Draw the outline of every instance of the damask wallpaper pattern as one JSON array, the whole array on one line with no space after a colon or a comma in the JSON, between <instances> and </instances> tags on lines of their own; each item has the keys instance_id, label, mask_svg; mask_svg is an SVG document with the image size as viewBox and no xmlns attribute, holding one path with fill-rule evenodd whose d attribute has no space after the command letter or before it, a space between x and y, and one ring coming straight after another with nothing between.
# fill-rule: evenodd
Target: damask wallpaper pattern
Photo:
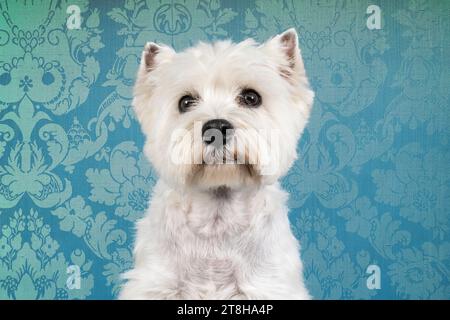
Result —
<instances>
[{"instance_id":1,"label":"damask wallpaper pattern","mask_svg":"<svg viewBox=\"0 0 450 320\"><path fill-rule=\"evenodd\" d=\"M299 146L300 158L282 183L290 193L290 218L295 235L301 240L307 285L315 299L450 299L450 125L450 1L278 0L273 1L165 0L69 0L0 0L0 299L110 299L116 297L120 283L119 274L132 266L133 222L143 214L156 178L152 168L142 154L143 137L130 107L132 86L143 44L149 40L166 43L179 50L198 42L229 38L237 41L250 37L261 41L290 27L298 29L303 57L316 97L312 117ZM367 6L377 4L381 10L381 30L371 30L366 27ZM367 285L369 265L379 266L382 288L370 290ZM80 28L67 28L69 5L78 6L82 18ZM73 265L81 272L80 288L69 288L67 280Z\"/></svg>"}]
</instances>

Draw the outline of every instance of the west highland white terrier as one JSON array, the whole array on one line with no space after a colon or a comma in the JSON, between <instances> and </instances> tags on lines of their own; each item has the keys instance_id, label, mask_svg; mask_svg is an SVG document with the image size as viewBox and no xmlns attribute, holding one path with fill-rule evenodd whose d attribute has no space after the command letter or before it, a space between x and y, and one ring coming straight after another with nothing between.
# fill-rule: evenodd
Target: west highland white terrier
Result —
<instances>
[{"instance_id":1,"label":"west highland white terrier","mask_svg":"<svg viewBox=\"0 0 450 320\"><path fill-rule=\"evenodd\" d=\"M125 282L119 297L123 299L310 299L304 284L298 242L291 232L286 204L288 195L279 185L278 179L286 174L296 158L297 143L309 118L314 95L309 86L298 44L297 32L291 28L259 45L252 38L236 44L229 41L221 41L211 44L202 43L178 53L166 45L148 43L143 52L135 86L133 105L138 120L146 137L144 151L160 178L153 190L152 200L145 216L138 222L134 253L134 268L124 274Z\"/></svg>"}]
</instances>

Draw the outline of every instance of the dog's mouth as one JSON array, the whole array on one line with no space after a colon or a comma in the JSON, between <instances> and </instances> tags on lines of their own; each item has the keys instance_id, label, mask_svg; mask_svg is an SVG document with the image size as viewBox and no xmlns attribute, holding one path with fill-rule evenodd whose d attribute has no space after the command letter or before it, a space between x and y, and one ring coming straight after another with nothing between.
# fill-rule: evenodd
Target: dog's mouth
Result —
<instances>
[{"instance_id":1,"label":"dog's mouth","mask_svg":"<svg viewBox=\"0 0 450 320\"><path fill-rule=\"evenodd\" d=\"M235 189L241 187L259 184L265 181L263 176L267 175L265 168L267 160L264 152L267 148L265 144L265 140L248 139L250 142L242 141L235 137L235 143L229 141L219 146L211 144L197 143L191 139L184 144L180 144L178 150L179 156L175 158L177 161L182 158L181 164L185 173L186 183L194 187L199 187L204 189L217 187L221 185Z\"/></svg>"},{"instance_id":2,"label":"dog's mouth","mask_svg":"<svg viewBox=\"0 0 450 320\"><path fill-rule=\"evenodd\" d=\"M251 178L255 178L259 176L259 168L257 164L251 161L249 154L246 149L244 152L240 153L235 149L230 150L227 146L222 146L224 147L219 149L215 148L204 149L204 152L201 164L197 167L197 171L207 171L211 174L215 172L227 172L231 174L237 172L241 175L243 174Z\"/></svg>"},{"instance_id":3,"label":"dog's mouth","mask_svg":"<svg viewBox=\"0 0 450 320\"><path fill-rule=\"evenodd\" d=\"M248 164L229 164L203 164L195 165L192 169L189 181L191 184L208 188L212 188L222 186L233 188L241 187L246 185L258 183L261 177L256 166Z\"/></svg>"},{"instance_id":4,"label":"dog's mouth","mask_svg":"<svg viewBox=\"0 0 450 320\"><path fill-rule=\"evenodd\" d=\"M245 169L247 172L249 176L257 176L259 171L258 170L256 166L251 164L243 164L236 162L238 161L234 161L232 162L223 163L217 164L213 164L201 163L203 164L197 166L197 171L204 170L208 169L208 170L212 171L213 170L223 170L227 166L232 167L236 167L240 169Z\"/></svg>"},{"instance_id":5,"label":"dog's mouth","mask_svg":"<svg viewBox=\"0 0 450 320\"><path fill-rule=\"evenodd\" d=\"M255 165L250 161L250 158L248 152L244 152L240 155L236 149L230 149L225 146L219 149L215 148L209 148L203 150L202 165L207 166L212 165L216 166L217 165L240 165L251 166Z\"/></svg>"},{"instance_id":6,"label":"dog's mouth","mask_svg":"<svg viewBox=\"0 0 450 320\"><path fill-rule=\"evenodd\" d=\"M218 186L237 187L259 181L259 170L256 164L251 164L249 161L249 157L245 154L241 155L236 150L230 151L225 146L222 150L212 149L206 151L200 164L197 164L192 167L191 176L191 182L196 185L213 188Z\"/></svg>"}]
</instances>

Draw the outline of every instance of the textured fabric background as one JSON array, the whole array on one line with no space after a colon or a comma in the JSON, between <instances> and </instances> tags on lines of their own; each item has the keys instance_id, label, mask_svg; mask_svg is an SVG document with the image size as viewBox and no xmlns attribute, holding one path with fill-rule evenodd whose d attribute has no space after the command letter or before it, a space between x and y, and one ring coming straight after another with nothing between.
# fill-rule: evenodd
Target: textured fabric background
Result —
<instances>
[{"instance_id":1,"label":"textured fabric background","mask_svg":"<svg viewBox=\"0 0 450 320\"><path fill-rule=\"evenodd\" d=\"M114 299L120 283L118 275L132 265L133 223L146 209L155 174L142 155L143 138L130 106L132 85L142 47L147 40L159 41L180 49L198 42L231 37L235 42L250 36L261 41L292 26L297 28L306 68L317 97L310 122L299 146L300 157L282 184L290 193L290 217L295 234L301 241L307 286L316 299L359 299L450 298L450 140L450 1L358 1L344 0L215 1L211 0L149 1L140 0L88 1L0 0L0 299L28 298L35 299ZM366 8L371 4L380 5L382 17L382 30L368 30ZM66 9L71 3L80 6L82 19L80 29L68 30ZM381 289L369 290L366 285L368 265L379 265L381 273ZM80 266L82 276L80 289L69 289L67 267Z\"/></svg>"}]
</instances>

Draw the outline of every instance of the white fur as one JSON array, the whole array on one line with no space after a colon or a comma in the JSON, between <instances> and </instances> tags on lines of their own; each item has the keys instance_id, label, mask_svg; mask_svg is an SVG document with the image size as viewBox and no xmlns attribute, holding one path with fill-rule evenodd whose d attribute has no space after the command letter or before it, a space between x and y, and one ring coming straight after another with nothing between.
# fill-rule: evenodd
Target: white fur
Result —
<instances>
[{"instance_id":1,"label":"white fur","mask_svg":"<svg viewBox=\"0 0 450 320\"><path fill-rule=\"evenodd\" d=\"M296 31L291 29L259 45L250 39L237 44L225 41L208 44L203 43L179 53L166 46L150 43L145 48L135 87L134 109L146 138L144 151L159 174L160 179L155 187L148 212L137 224L137 234L134 252L135 264L133 269L125 274L126 281L120 294L120 299L306 299L310 297L304 285L298 244L290 229L286 204L287 196L276 181L287 172L295 159L297 142L307 122L313 99L313 93L309 87L299 49ZM202 144L201 135L194 128L196 123L202 123L215 118L227 119L237 129L245 129L232 138L238 141L246 141L247 149L237 147L226 152L234 152L239 159L247 159L248 152L256 154L256 163L206 165L196 161L204 155L222 158ZM242 88L252 88L259 92L263 101L261 107L252 109L239 105L236 98ZM274 144L262 136L258 144L255 137L246 133L246 129L276 129L281 142L276 144L277 152L273 152ZM186 93L195 93L199 98L199 103L186 113L178 112L178 100ZM263 174L263 149L271 149L271 162L276 164L270 174ZM187 138L173 136L173 132L183 129ZM182 163L173 162L173 154Z\"/></svg>"}]
</instances>

